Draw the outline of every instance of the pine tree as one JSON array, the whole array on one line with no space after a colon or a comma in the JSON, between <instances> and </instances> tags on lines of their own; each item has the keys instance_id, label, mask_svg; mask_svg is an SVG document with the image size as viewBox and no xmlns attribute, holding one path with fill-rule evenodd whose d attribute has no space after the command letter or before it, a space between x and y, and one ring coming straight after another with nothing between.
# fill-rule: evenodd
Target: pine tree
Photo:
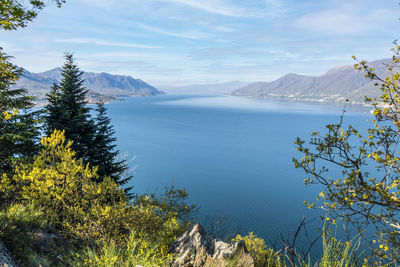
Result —
<instances>
[{"instance_id":1,"label":"pine tree","mask_svg":"<svg viewBox=\"0 0 400 267\"><path fill-rule=\"evenodd\" d=\"M107 115L107 110L103 103L99 103L96 109L97 115L95 119L96 123L95 125L96 131L94 140L92 164L98 167L98 174L101 180L107 177L111 178L119 185L126 185L133 177L130 175L126 175L128 168L126 160L118 160L119 151L116 148L116 143L115 132L111 124L111 119ZM133 188L129 187L124 189L127 192Z\"/></svg>"},{"instance_id":2,"label":"pine tree","mask_svg":"<svg viewBox=\"0 0 400 267\"><path fill-rule=\"evenodd\" d=\"M87 91L83 86L82 73L74 62L73 54L65 54L66 61L62 68L62 79L59 85L53 85L52 90L47 95L48 104L45 108L45 124L46 132L49 136L55 130L65 130L66 139L73 141L72 148L77 153L77 157L82 158L86 164L90 162L94 133L95 129L90 114L90 108L86 106L86 97Z\"/></svg>"},{"instance_id":3,"label":"pine tree","mask_svg":"<svg viewBox=\"0 0 400 267\"><path fill-rule=\"evenodd\" d=\"M82 158L84 162L98 167L98 177L97 181L100 182L106 177L110 177L119 185L124 185L133 178L125 173L128 169L126 160L117 160L119 152L116 148L115 142L116 140L114 131L110 119L106 113L106 109L103 103L99 104L96 110L98 116L93 120L90 114L91 109L87 107L85 99L87 92L83 85L82 73L74 62L74 57L70 54L65 54L66 61L62 68L62 79L59 85L54 84L51 90L47 95L48 104L45 108L45 128L48 136L55 130L61 130L65 131L65 136L67 140L73 141L71 148L75 151L78 158ZM130 187L124 189L127 192L132 188Z\"/></svg>"},{"instance_id":4,"label":"pine tree","mask_svg":"<svg viewBox=\"0 0 400 267\"><path fill-rule=\"evenodd\" d=\"M13 89L12 87L21 75L23 70L9 62L9 56L3 53L0 47L0 178L2 173L11 173L18 162L27 160L37 153L38 145L39 131L37 126L39 114L30 110L33 106L32 97L26 96L26 90L22 89Z\"/></svg>"}]
</instances>

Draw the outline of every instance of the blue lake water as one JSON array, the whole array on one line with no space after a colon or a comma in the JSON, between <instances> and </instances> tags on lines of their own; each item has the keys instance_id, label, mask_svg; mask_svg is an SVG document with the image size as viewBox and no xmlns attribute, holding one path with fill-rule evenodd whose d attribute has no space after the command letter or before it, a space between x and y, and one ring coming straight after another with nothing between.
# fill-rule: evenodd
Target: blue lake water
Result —
<instances>
[{"instance_id":1,"label":"blue lake water","mask_svg":"<svg viewBox=\"0 0 400 267\"><path fill-rule=\"evenodd\" d=\"M130 166L136 166L135 177L133 183L135 192L161 191L165 186L173 182L178 186L186 188L189 193L190 201L200 207L199 216L223 214L231 224L240 225L243 233L251 231L268 240L275 240L279 233L287 234L294 231L303 215L310 219L319 216L317 211L309 210L303 205L304 200L312 201L321 190L316 186L306 187L303 182L305 175L302 171L293 167L292 157L299 157L292 142L298 137L308 140L312 131L322 129L327 123L338 123L344 106L299 103L274 100L216 96L182 96L164 95L155 97L129 98L122 102L116 102L106 105L116 131L120 151L128 153L129 157L135 159ZM367 108L353 107L346 112L345 123L363 127L369 114ZM321 226L320 221L315 225Z\"/></svg>"}]
</instances>

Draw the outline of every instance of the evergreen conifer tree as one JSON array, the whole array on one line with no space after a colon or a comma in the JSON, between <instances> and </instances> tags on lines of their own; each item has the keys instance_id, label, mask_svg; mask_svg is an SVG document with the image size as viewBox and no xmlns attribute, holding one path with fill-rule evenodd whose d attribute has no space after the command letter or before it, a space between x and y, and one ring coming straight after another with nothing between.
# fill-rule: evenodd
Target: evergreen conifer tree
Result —
<instances>
[{"instance_id":1,"label":"evergreen conifer tree","mask_svg":"<svg viewBox=\"0 0 400 267\"><path fill-rule=\"evenodd\" d=\"M66 53L65 58L66 60L62 68L62 79L59 85L53 85L52 90L47 95L48 104L45 108L45 127L47 135L50 135L55 129L60 130L64 130L66 139L73 141L72 148L77 154L77 157L83 159L85 163L91 162L93 148L92 150L95 127L90 115L90 108L86 106L86 97L87 91L83 86L84 81L81 77L83 73L79 70L78 66L74 63L74 59L72 54Z\"/></svg>"},{"instance_id":2,"label":"evergreen conifer tree","mask_svg":"<svg viewBox=\"0 0 400 267\"><path fill-rule=\"evenodd\" d=\"M128 167L126 161L116 159L120 151L116 150L114 131L110 119L106 113L106 109L103 103L100 103L96 109L97 115L94 120L90 114L91 109L86 104L86 97L87 91L83 86L82 73L74 62L73 54L65 54L66 61L62 68L62 79L59 85L54 84L50 92L46 96L49 104L45 107L45 128L48 136L55 130L64 130L66 139L73 141L71 148L75 151L78 158L82 158L85 163L90 163L91 166L98 166L99 183L106 177L110 177L119 185L124 185L133 177L126 174ZM127 193L132 188L124 188Z\"/></svg>"},{"instance_id":3,"label":"evergreen conifer tree","mask_svg":"<svg viewBox=\"0 0 400 267\"><path fill-rule=\"evenodd\" d=\"M116 148L116 143L115 132L111 124L111 119L107 115L107 109L102 102L97 105L96 111L97 115L95 120L96 122L95 126L96 130L94 141L92 165L98 166L98 174L101 180L105 177L109 177L116 181L117 185L124 185L132 179L132 176L125 173L128 169L126 160L119 160L117 159L119 152ZM126 193L133 188L132 187L125 188Z\"/></svg>"},{"instance_id":4,"label":"evergreen conifer tree","mask_svg":"<svg viewBox=\"0 0 400 267\"><path fill-rule=\"evenodd\" d=\"M21 75L22 70L8 61L10 57L3 53L0 47L0 178L2 173L11 173L16 163L30 158L37 153L38 145L39 131L37 125L39 114L30 110L33 106L32 97L26 96L26 90L22 89L13 89L12 87Z\"/></svg>"}]
</instances>

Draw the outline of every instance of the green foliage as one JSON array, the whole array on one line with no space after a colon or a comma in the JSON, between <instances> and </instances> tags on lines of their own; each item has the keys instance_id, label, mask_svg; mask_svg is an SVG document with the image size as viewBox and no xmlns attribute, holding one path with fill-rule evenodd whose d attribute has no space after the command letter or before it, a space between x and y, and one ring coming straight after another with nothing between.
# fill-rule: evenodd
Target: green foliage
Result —
<instances>
[{"instance_id":1,"label":"green foliage","mask_svg":"<svg viewBox=\"0 0 400 267\"><path fill-rule=\"evenodd\" d=\"M0 81L3 83L13 83L18 79L20 75L22 70L15 65L10 62L10 56L8 56L4 53L2 48L0 48ZM3 102L2 101L0 106L3 106L7 104Z\"/></svg>"},{"instance_id":2,"label":"green foliage","mask_svg":"<svg viewBox=\"0 0 400 267\"><path fill-rule=\"evenodd\" d=\"M33 106L31 97L26 96L26 90L22 89L10 89L21 74L21 69L9 62L10 57L3 53L0 47L0 177L5 173L11 174L17 162L25 161L34 155L37 151L38 136L39 134L37 125L38 121L38 112L31 112L30 108ZM4 200L0 195L0 203Z\"/></svg>"},{"instance_id":3,"label":"green foliage","mask_svg":"<svg viewBox=\"0 0 400 267\"><path fill-rule=\"evenodd\" d=\"M33 106L31 97L26 96L26 90L22 89L11 89L11 86L17 81L21 74L22 70L10 62L10 57L5 54L0 46L0 177L5 173L12 173L14 166L19 162L25 160L30 156L37 152L36 143L38 135L38 130L36 125L38 113L28 110ZM38 10L42 9L44 5L42 1L30 0L28 8L23 1L11 0L0 0L0 30L14 30L20 27L25 27L27 22L32 20L37 14ZM5 199L0 195L0 206L4 204ZM59 6L63 0L57 0Z\"/></svg>"},{"instance_id":4,"label":"green foliage","mask_svg":"<svg viewBox=\"0 0 400 267\"><path fill-rule=\"evenodd\" d=\"M27 23L33 20L37 15L39 11L45 7L44 1L36 0L30 0L28 4L24 3L27 1L9 0L0 0L0 29L7 30L15 30L20 27L26 27ZM55 0L59 8L64 1L66 0Z\"/></svg>"},{"instance_id":5,"label":"green foliage","mask_svg":"<svg viewBox=\"0 0 400 267\"><path fill-rule=\"evenodd\" d=\"M253 258L255 263L255 267L272 266L286 266L282 259L280 254L272 249L267 247L264 240L258 237L254 233L250 232L247 236L242 236L238 235L231 241L236 242L240 240L244 240L246 245L247 249Z\"/></svg>"},{"instance_id":6,"label":"green foliage","mask_svg":"<svg viewBox=\"0 0 400 267\"><path fill-rule=\"evenodd\" d=\"M23 164L18 167L13 177L4 176L0 183L0 193L14 198L17 202L31 202L42 208L47 222L66 236L72 238L78 244L82 241L89 240L99 242L110 238L121 244L132 229L140 233L145 234L152 238L162 238L165 244L170 243L176 235L182 232L184 221L179 221L181 210L188 211L183 205L178 208L170 208L165 205L161 207L151 197L146 195L139 197L133 202L129 202L123 190L119 188L113 180L108 177L99 183L94 182L98 177L96 172L97 168L91 169L89 164L84 165L81 160L75 159L75 153L71 148L71 142L66 143L63 133L56 130L51 136L42 138L42 151L34 159L33 164ZM168 203L183 203L172 200ZM168 198L181 197L172 195Z\"/></svg>"},{"instance_id":7,"label":"green foliage","mask_svg":"<svg viewBox=\"0 0 400 267\"><path fill-rule=\"evenodd\" d=\"M167 219L176 217L182 222L193 223L193 213L197 211L196 205L189 205L185 202L188 200L188 194L185 189L176 188L175 184L170 185L165 187L164 192L160 195L157 196L152 193L151 198L153 201L153 205L160 207L163 211L163 217ZM140 203L140 196L138 199Z\"/></svg>"},{"instance_id":8,"label":"green foliage","mask_svg":"<svg viewBox=\"0 0 400 267\"><path fill-rule=\"evenodd\" d=\"M143 234L139 234L135 232L131 232L122 246L111 240L102 242L95 248L88 248L84 250L84 252L75 256L76 262L72 265L77 266L102 266L106 267L111 266L134 266L138 265L145 266L169 266L172 260L172 255L168 253L168 247L162 242L152 239Z\"/></svg>"},{"instance_id":9,"label":"green foliage","mask_svg":"<svg viewBox=\"0 0 400 267\"><path fill-rule=\"evenodd\" d=\"M343 115L339 124L333 124L327 125L327 133L314 132L309 143L311 148L307 147L304 141L299 138L295 142L298 151L302 152L305 156L300 160L294 159L295 166L304 170L309 176L304 180L306 184L318 183L323 185L324 189L317 198L321 203L320 207L330 212L332 217L338 217L352 223L361 228L371 224L375 225L377 232L377 239L375 243L375 253L388 262L400 262L400 179L400 162L398 145L400 129L400 113L398 107L400 103L400 76L397 71L400 63L400 45L394 49L392 63L387 66L389 77L381 78L374 73L374 69L368 67L366 62L362 61L355 65L356 70L365 70L365 76L376 81L383 94L378 98L365 98L374 108L373 114L375 118L369 122L373 125L363 134L351 126L346 129L342 129ZM339 166L342 171L342 176L334 178L329 172L329 166Z\"/></svg>"},{"instance_id":10,"label":"green foliage","mask_svg":"<svg viewBox=\"0 0 400 267\"><path fill-rule=\"evenodd\" d=\"M66 244L56 244L52 238L54 234L46 233L49 227L45 224L43 211L30 203L24 205L20 204L15 204L0 212L0 238L21 266L64 266L73 259L70 255L72 248ZM46 234L48 239L43 239Z\"/></svg>"},{"instance_id":11,"label":"green foliage","mask_svg":"<svg viewBox=\"0 0 400 267\"><path fill-rule=\"evenodd\" d=\"M55 130L64 130L66 139L73 141L72 148L77 154L78 158L82 158L85 163L90 162L94 134L95 128L90 116L90 109L86 105L86 97L87 91L83 86L82 73L74 61L73 54L65 54L65 62L62 68L62 79L59 85L53 85L51 92L47 96L48 104L45 108L45 124L46 132L49 136Z\"/></svg>"},{"instance_id":12,"label":"green foliage","mask_svg":"<svg viewBox=\"0 0 400 267\"><path fill-rule=\"evenodd\" d=\"M147 234L150 237L160 238L166 244L171 245L178 235L184 232L189 222L180 220L179 221L180 213L171 213L158 205L158 201L154 199L154 196L150 195L142 195L133 200L132 205L133 210L130 216L134 222L133 230L134 229L139 232ZM175 208L169 208L170 210Z\"/></svg>"},{"instance_id":13,"label":"green foliage","mask_svg":"<svg viewBox=\"0 0 400 267\"><path fill-rule=\"evenodd\" d=\"M356 249L359 245L360 240L354 240L346 242L342 242L334 237L328 235L324 231L322 237L323 241L323 255L319 263L319 266L324 267L340 267L357 266L361 266L357 262L357 258L355 254Z\"/></svg>"},{"instance_id":14,"label":"green foliage","mask_svg":"<svg viewBox=\"0 0 400 267\"><path fill-rule=\"evenodd\" d=\"M107 110L104 105L104 103L99 103L96 108L97 114L95 121L95 134L92 149L93 151L91 161L92 166L98 166L98 173L100 181L106 177L110 177L119 185L125 185L134 177L130 175L124 176L128 169L126 160L117 160L119 152L116 148L116 143L115 132L111 124L111 119L107 115ZM133 187L125 188L125 191L129 191Z\"/></svg>"},{"instance_id":15,"label":"green foliage","mask_svg":"<svg viewBox=\"0 0 400 267\"><path fill-rule=\"evenodd\" d=\"M24 265L34 265L38 258L33 249L33 239L31 233L34 229L39 229L43 224L43 212L37 210L31 205L26 205L17 204L9 207L5 210L0 212L0 238L5 244L12 254Z\"/></svg>"},{"instance_id":16,"label":"green foliage","mask_svg":"<svg viewBox=\"0 0 400 267\"><path fill-rule=\"evenodd\" d=\"M89 163L93 166L98 166L96 182L101 182L107 177L111 178L119 185L125 185L133 178L127 172L128 168L126 160L117 160L119 151L115 149L115 133L111 124L111 120L107 116L104 104L99 104L96 110L98 115L93 120L90 114L90 109L86 104L86 97L87 91L83 86L82 73L74 61L72 54L65 54L66 61L62 68L62 82L58 85L54 84L51 90L47 95L48 104L45 108L45 126L47 134L51 134L56 129L65 131L65 136L67 140L73 141L71 147L76 153L78 158L82 158L84 163ZM125 189L127 193L133 187L129 187Z\"/></svg>"},{"instance_id":17,"label":"green foliage","mask_svg":"<svg viewBox=\"0 0 400 267\"><path fill-rule=\"evenodd\" d=\"M0 189L6 193L11 192L18 201L31 201L44 208L47 222L58 229L67 236L73 236L79 239L100 239L109 235L113 236L118 235L126 228L124 224L126 215L124 210L127 205L127 200L123 191L118 188L109 178L98 184L92 181L97 177L96 169L92 170L88 165L83 165L82 161L75 159L75 152L71 150L71 142L65 143L65 138L62 132L56 130L51 137L42 138L43 149L39 155L35 157L33 163L19 166L10 183L5 178L0 184Z\"/></svg>"}]
</instances>

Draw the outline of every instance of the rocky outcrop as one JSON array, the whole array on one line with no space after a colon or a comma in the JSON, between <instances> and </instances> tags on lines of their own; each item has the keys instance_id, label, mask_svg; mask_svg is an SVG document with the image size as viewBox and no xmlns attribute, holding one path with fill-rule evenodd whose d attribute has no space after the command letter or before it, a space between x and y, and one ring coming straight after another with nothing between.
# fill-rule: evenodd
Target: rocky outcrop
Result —
<instances>
[{"instance_id":1,"label":"rocky outcrop","mask_svg":"<svg viewBox=\"0 0 400 267\"><path fill-rule=\"evenodd\" d=\"M13 258L7 249L1 241L0 242L0 267L16 267L18 266L15 262Z\"/></svg>"},{"instance_id":2,"label":"rocky outcrop","mask_svg":"<svg viewBox=\"0 0 400 267\"><path fill-rule=\"evenodd\" d=\"M237 266L250 267L254 266L254 261L250 254L247 251L244 241L240 241L234 244L230 244L220 241L218 241L208 236L203 228L200 224L195 224L175 241L171 248L172 252L178 255L172 265L174 267L180 267L221 266L231 266L229 265Z\"/></svg>"}]
</instances>

